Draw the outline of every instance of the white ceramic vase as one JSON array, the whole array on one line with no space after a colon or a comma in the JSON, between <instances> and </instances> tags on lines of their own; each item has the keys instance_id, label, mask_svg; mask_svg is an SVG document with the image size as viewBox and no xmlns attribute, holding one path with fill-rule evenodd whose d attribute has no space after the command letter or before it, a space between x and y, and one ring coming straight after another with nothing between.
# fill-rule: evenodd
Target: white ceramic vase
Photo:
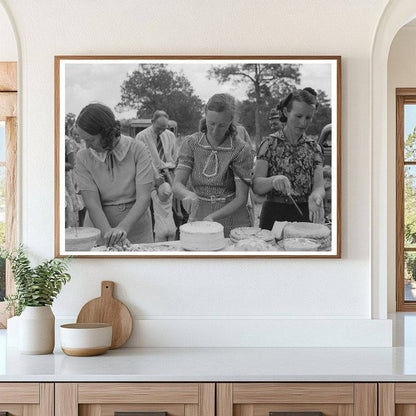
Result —
<instances>
[{"instance_id":1,"label":"white ceramic vase","mask_svg":"<svg viewBox=\"0 0 416 416\"><path fill-rule=\"evenodd\" d=\"M19 352L23 354L48 354L53 352L55 339L55 318L50 306L26 306L21 315L19 321Z\"/></svg>"},{"instance_id":2,"label":"white ceramic vase","mask_svg":"<svg viewBox=\"0 0 416 416\"><path fill-rule=\"evenodd\" d=\"M13 316L15 317L8 318L7 321L7 346L10 347L18 347L19 343L19 324L20 316Z\"/></svg>"}]
</instances>

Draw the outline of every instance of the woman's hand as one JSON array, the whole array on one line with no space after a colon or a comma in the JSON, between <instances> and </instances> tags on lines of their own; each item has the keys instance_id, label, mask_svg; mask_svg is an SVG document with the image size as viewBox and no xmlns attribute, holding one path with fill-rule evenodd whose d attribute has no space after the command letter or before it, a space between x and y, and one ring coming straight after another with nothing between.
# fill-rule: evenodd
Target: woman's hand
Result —
<instances>
[{"instance_id":1,"label":"woman's hand","mask_svg":"<svg viewBox=\"0 0 416 416\"><path fill-rule=\"evenodd\" d=\"M172 189L168 182L164 182L158 187L157 191L158 197L161 202L166 202L172 194Z\"/></svg>"},{"instance_id":2,"label":"woman's hand","mask_svg":"<svg viewBox=\"0 0 416 416\"><path fill-rule=\"evenodd\" d=\"M324 209L323 200L319 193L317 192L312 192L310 196L309 197L308 203L309 207L309 220L315 223L322 223L324 220Z\"/></svg>"},{"instance_id":3,"label":"woman's hand","mask_svg":"<svg viewBox=\"0 0 416 416\"><path fill-rule=\"evenodd\" d=\"M199 200L197 195L193 192L189 192L182 200L182 203L184 208L187 212L189 215L189 221L192 221L193 217L194 217L199 204Z\"/></svg>"},{"instance_id":4,"label":"woman's hand","mask_svg":"<svg viewBox=\"0 0 416 416\"><path fill-rule=\"evenodd\" d=\"M107 231L104 236L104 240L107 247L118 245L121 245L126 238L128 233L124 230L118 227L114 227Z\"/></svg>"},{"instance_id":5,"label":"woman's hand","mask_svg":"<svg viewBox=\"0 0 416 416\"><path fill-rule=\"evenodd\" d=\"M203 221L207 221L214 222L215 221L213 217L211 216L213 215L210 215L206 216L203 220Z\"/></svg>"},{"instance_id":6,"label":"woman's hand","mask_svg":"<svg viewBox=\"0 0 416 416\"><path fill-rule=\"evenodd\" d=\"M291 185L289 180L286 176L282 175L277 175L272 177L272 184L273 188L277 191L279 191L286 195L292 194L292 190Z\"/></svg>"}]
</instances>

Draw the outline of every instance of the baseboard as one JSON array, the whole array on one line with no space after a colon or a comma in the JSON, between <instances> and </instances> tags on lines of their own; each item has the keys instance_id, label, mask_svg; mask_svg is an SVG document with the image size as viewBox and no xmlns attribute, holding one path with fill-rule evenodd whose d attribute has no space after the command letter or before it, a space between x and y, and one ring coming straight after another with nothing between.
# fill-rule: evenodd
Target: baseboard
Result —
<instances>
[{"instance_id":1,"label":"baseboard","mask_svg":"<svg viewBox=\"0 0 416 416\"><path fill-rule=\"evenodd\" d=\"M129 347L392 347L392 320L352 319L219 319L159 319L140 318L134 320L133 332L129 340L124 346ZM57 317L57 324L66 323L72 320Z\"/></svg>"}]
</instances>

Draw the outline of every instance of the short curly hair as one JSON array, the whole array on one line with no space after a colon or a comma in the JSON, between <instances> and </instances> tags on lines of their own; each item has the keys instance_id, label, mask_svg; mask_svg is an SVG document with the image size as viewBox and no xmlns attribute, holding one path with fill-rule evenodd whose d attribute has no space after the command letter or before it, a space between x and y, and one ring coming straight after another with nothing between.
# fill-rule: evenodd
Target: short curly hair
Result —
<instances>
[{"instance_id":1,"label":"short curly hair","mask_svg":"<svg viewBox=\"0 0 416 416\"><path fill-rule=\"evenodd\" d=\"M92 103L82 109L76 121L76 125L89 134L94 135L101 134L101 145L106 150L112 150L117 143L117 139L121 136L120 127L120 122L116 120L114 114L110 108L100 103Z\"/></svg>"}]
</instances>

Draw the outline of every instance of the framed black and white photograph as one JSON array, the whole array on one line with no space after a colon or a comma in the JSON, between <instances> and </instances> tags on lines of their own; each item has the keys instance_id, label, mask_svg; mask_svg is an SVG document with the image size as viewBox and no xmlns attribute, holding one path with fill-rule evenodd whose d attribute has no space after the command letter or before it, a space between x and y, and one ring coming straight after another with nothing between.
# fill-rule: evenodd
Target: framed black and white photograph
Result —
<instances>
[{"instance_id":1,"label":"framed black and white photograph","mask_svg":"<svg viewBox=\"0 0 416 416\"><path fill-rule=\"evenodd\" d=\"M182 56L178 57L56 56L55 61L55 159L56 163L55 210L55 253L57 257L70 255L78 257L145 257L282 258L286 257L337 258L341 257L340 236L341 169L341 58L337 56L267 57L253 56L233 57Z\"/></svg>"}]
</instances>

